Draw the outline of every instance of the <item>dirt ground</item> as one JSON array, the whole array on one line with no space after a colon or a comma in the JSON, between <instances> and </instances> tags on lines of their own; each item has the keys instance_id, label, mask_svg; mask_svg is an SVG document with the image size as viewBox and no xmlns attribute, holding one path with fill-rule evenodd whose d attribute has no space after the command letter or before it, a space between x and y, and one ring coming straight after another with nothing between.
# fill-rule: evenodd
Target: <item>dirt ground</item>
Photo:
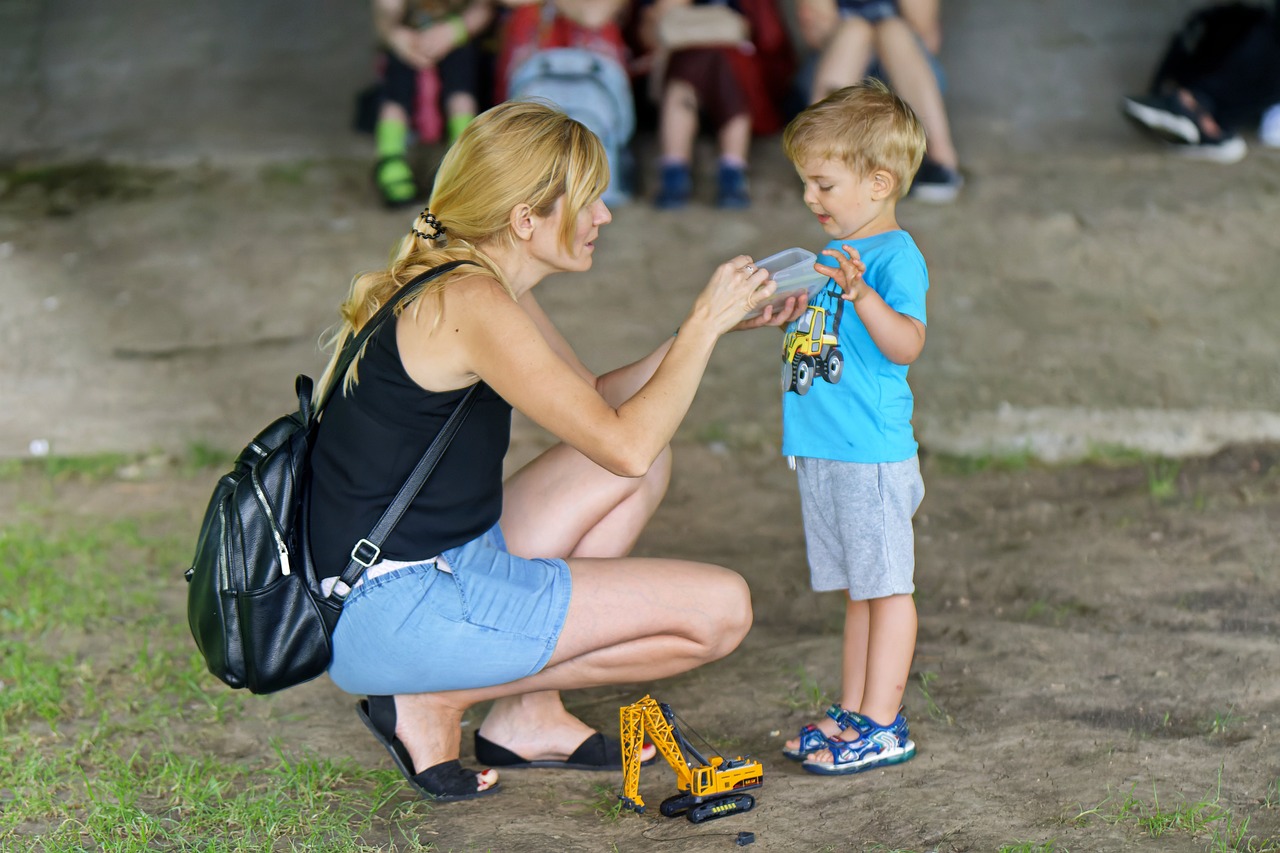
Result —
<instances>
[{"instance_id":1,"label":"dirt ground","mask_svg":"<svg viewBox=\"0 0 1280 853\"><path fill-rule=\"evenodd\" d=\"M929 344L912 372L928 494L917 518L919 644L905 702L920 755L896 769L833 781L812 776L779 757L780 744L838 692L840 597L809 592L794 481L778 454L777 333L736 334L722 342L679 439L672 491L637 550L709 560L741 571L753 587L756 627L728 659L671 681L576 693L567 702L587 721L614 732L618 706L651 691L723 751L762 758L767 776L753 813L699 826L649 813L602 820L585 804L621 781L611 774L507 772L501 798L434 809L421 834L447 851L730 850L737 831L755 832L755 849L786 851L994 851L1004 844L1053 840L1070 851L1207 850L1208 837L1176 833L1150 840L1132 820L1110 823L1127 794L1163 806L1215 797L1258 839L1280 840L1277 649L1280 630L1280 445L1275 270L1280 267L1280 153L1259 151L1230 169L1178 161L1136 140L1125 151L1027 155L971 152L965 195L952 207L903 204L900 216L931 262ZM317 341L354 272L379 264L409 219L372 208L364 162L327 161L234 170L199 166L155 173L98 169L0 185L0 455L118 451L181 453L195 446L233 449L289 404L293 375L320 369ZM545 282L543 302L589 364L602 369L643 354L675 328L714 263L743 250L760 256L821 241L773 139L759 141L751 212L717 213L705 204L661 216L642 204L617 210L588 275ZM228 755L266 754L270 737L378 767L390 762L352 714L352 700L322 680L262 701L207 746ZM164 473L62 496L73 512L129 515L168 505L193 534L212 483ZM517 417L511 465L532 457L549 438ZM642 774L642 792L654 804L671 792L672 774L655 766ZM1115 464L1123 447L1180 461ZM173 618L184 619L182 589L174 573ZM969 472L943 456L975 456ZM1004 455L1030 464L989 465ZM1113 464L1079 464L1088 454Z\"/></svg>"}]
</instances>

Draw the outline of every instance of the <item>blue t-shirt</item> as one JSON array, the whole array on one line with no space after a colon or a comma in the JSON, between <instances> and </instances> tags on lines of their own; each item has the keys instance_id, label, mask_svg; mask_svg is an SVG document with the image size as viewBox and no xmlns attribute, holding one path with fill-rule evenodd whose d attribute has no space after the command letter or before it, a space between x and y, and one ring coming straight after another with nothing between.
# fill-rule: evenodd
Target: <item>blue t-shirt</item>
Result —
<instances>
[{"instance_id":1,"label":"blue t-shirt","mask_svg":"<svg viewBox=\"0 0 1280 853\"><path fill-rule=\"evenodd\" d=\"M784 340L783 366L783 455L862 463L885 463L909 460L919 449L912 430L913 396L907 381L908 366L892 363L877 347L851 304L840 299L841 289L832 279L811 301L807 313L788 327ZM925 304L929 277L924 259L910 235L899 229L861 239L831 241L826 248L838 249L844 243L857 250L866 266L863 279L895 311L927 323ZM819 264L831 265L829 256L818 255ZM798 393L807 384L807 393Z\"/></svg>"}]
</instances>

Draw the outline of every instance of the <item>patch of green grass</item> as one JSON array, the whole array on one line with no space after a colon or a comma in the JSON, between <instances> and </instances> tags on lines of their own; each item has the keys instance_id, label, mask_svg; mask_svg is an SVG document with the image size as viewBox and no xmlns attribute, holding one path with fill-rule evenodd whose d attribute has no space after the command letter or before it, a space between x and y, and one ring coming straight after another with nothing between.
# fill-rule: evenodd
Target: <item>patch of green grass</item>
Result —
<instances>
[{"instance_id":1,"label":"patch of green grass","mask_svg":"<svg viewBox=\"0 0 1280 853\"><path fill-rule=\"evenodd\" d=\"M191 531L170 515L134 519L67 518L33 505L0 523L0 705L0 847L13 852L107 850L129 853L170 850L246 853L265 850L434 851L421 829L432 806L409 793L403 777L391 770L372 771L275 743L248 761L210 749L210 735L243 725L244 718L273 700L228 689L209 674L188 633L179 558L189 551ZM84 467L59 468L60 476Z\"/></svg>"},{"instance_id":2,"label":"patch of green grass","mask_svg":"<svg viewBox=\"0 0 1280 853\"><path fill-rule=\"evenodd\" d=\"M1023 615L1024 621L1036 623L1046 623L1059 626L1074 616L1088 617L1097 614L1097 609L1090 605L1073 600L1064 602L1054 603L1044 599L1037 599L1028 605Z\"/></svg>"},{"instance_id":3,"label":"patch of green grass","mask_svg":"<svg viewBox=\"0 0 1280 853\"><path fill-rule=\"evenodd\" d=\"M946 713L936 702L932 694L931 686L939 677L937 673L930 671L921 671L917 676L919 681L918 689L926 703L926 710L930 718L951 725L954 721L950 714Z\"/></svg>"},{"instance_id":4,"label":"patch of green grass","mask_svg":"<svg viewBox=\"0 0 1280 853\"><path fill-rule=\"evenodd\" d=\"M25 189L34 188L49 196L61 196L68 202L84 202L102 200L127 200L147 197L155 192L156 187L169 173L163 170L114 164L99 160L45 165L31 168L0 171L0 188L4 188L0 196L7 197Z\"/></svg>"},{"instance_id":5,"label":"patch of green grass","mask_svg":"<svg viewBox=\"0 0 1280 853\"><path fill-rule=\"evenodd\" d=\"M815 715L824 713L833 701L818 683L801 667L797 672L799 680L793 687L791 691L783 700L784 704L792 711L800 710Z\"/></svg>"},{"instance_id":6,"label":"patch of green grass","mask_svg":"<svg viewBox=\"0 0 1280 853\"><path fill-rule=\"evenodd\" d=\"M88 480L104 480L116 476L120 469L138 458L120 452L77 456L53 456L19 459L0 460L0 479L10 480L34 474L56 480L71 478L82 478Z\"/></svg>"},{"instance_id":7,"label":"patch of green grass","mask_svg":"<svg viewBox=\"0 0 1280 853\"><path fill-rule=\"evenodd\" d=\"M1144 462L1149 494L1155 502L1166 502L1178 496L1178 479L1181 472L1181 461L1160 457L1153 457Z\"/></svg>"},{"instance_id":8,"label":"patch of green grass","mask_svg":"<svg viewBox=\"0 0 1280 853\"><path fill-rule=\"evenodd\" d=\"M595 784L592 789L592 799L567 801L566 805L582 806L596 815L604 822L613 822L618 820L624 808L622 800L617 790L601 784Z\"/></svg>"},{"instance_id":9,"label":"patch of green grass","mask_svg":"<svg viewBox=\"0 0 1280 853\"><path fill-rule=\"evenodd\" d=\"M959 456L947 454L935 454L934 458L943 474L965 476L994 471L1000 472L1023 471L1031 467L1036 461L1029 448L1021 451L999 454L990 454L970 456Z\"/></svg>"},{"instance_id":10,"label":"patch of green grass","mask_svg":"<svg viewBox=\"0 0 1280 853\"><path fill-rule=\"evenodd\" d=\"M194 469L200 469L214 467L219 468L228 467L235 461L235 453L222 448L216 448L200 442L192 442L187 448L185 459L187 465Z\"/></svg>"},{"instance_id":11,"label":"patch of green grass","mask_svg":"<svg viewBox=\"0 0 1280 853\"><path fill-rule=\"evenodd\" d=\"M306 160L276 163L269 164L261 170L261 176L264 183L292 186L299 186L305 183L315 164Z\"/></svg>"},{"instance_id":12,"label":"patch of green grass","mask_svg":"<svg viewBox=\"0 0 1280 853\"><path fill-rule=\"evenodd\" d=\"M1268 784L1266 792L1262 800L1262 804L1265 808L1270 809L1280 807L1280 777Z\"/></svg>"},{"instance_id":13,"label":"patch of green grass","mask_svg":"<svg viewBox=\"0 0 1280 853\"><path fill-rule=\"evenodd\" d=\"M1204 729L1209 736L1227 736L1229 729L1234 728L1241 719L1234 714L1235 706L1233 705L1224 711L1216 712L1205 724Z\"/></svg>"},{"instance_id":14,"label":"patch of green grass","mask_svg":"<svg viewBox=\"0 0 1280 853\"><path fill-rule=\"evenodd\" d=\"M1069 853L1067 848L1059 846L1054 839L1041 843L1026 841L1003 845L998 849L1000 853Z\"/></svg>"},{"instance_id":15,"label":"patch of green grass","mask_svg":"<svg viewBox=\"0 0 1280 853\"><path fill-rule=\"evenodd\" d=\"M1136 785L1122 796L1108 798L1092 808L1080 811L1071 822L1081 826L1093 817L1114 825L1131 825L1153 840L1175 833L1206 839L1208 849L1217 853L1277 853L1280 849L1280 839L1249 836L1248 831L1250 817L1236 815L1221 799L1221 771L1216 787L1194 802L1181 798L1172 803L1162 803L1154 784L1150 803L1136 796Z\"/></svg>"}]
</instances>

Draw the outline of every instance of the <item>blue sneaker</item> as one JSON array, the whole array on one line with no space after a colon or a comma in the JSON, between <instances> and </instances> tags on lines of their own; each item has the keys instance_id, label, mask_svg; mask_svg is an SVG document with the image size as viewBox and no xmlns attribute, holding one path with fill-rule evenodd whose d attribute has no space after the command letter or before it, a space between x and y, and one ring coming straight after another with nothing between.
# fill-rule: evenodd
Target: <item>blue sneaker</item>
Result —
<instances>
[{"instance_id":1,"label":"blue sneaker","mask_svg":"<svg viewBox=\"0 0 1280 853\"><path fill-rule=\"evenodd\" d=\"M685 207L692 196L692 176L689 164L677 163L664 165L661 172L661 179L659 191L654 203L655 207L662 209L676 209Z\"/></svg>"},{"instance_id":2,"label":"blue sneaker","mask_svg":"<svg viewBox=\"0 0 1280 853\"><path fill-rule=\"evenodd\" d=\"M724 209L746 209L750 207L750 198L748 192L748 184L745 168L739 166L722 163L719 168L718 182L717 207Z\"/></svg>"},{"instance_id":3,"label":"blue sneaker","mask_svg":"<svg viewBox=\"0 0 1280 853\"><path fill-rule=\"evenodd\" d=\"M916 748L914 742L910 740L907 721L900 713L889 726L880 726L868 720L871 728L859 731L860 738L855 741L847 741L837 737L829 738L825 747L831 751L832 760L824 762L806 758L802 766L806 771L821 775L846 775L905 762L915 755Z\"/></svg>"}]
</instances>

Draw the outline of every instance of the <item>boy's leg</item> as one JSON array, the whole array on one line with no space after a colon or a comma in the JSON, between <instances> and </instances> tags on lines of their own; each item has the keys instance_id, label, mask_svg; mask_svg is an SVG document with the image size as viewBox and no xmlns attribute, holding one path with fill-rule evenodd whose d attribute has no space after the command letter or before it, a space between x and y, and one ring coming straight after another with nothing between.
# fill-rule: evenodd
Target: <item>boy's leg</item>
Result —
<instances>
[{"instance_id":1,"label":"boy's leg","mask_svg":"<svg viewBox=\"0 0 1280 853\"><path fill-rule=\"evenodd\" d=\"M843 642L841 704L843 708L860 712L863 706L868 666L868 650L870 619L869 601L847 600ZM828 734L836 734L832 725Z\"/></svg>"},{"instance_id":2,"label":"boy's leg","mask_svg":"<svg viewBox=\"0 0 1280 853\"><path fill-rule=\"evenodd\" d=\"M840 707L846 710L858 712L863 702L863 695L867 671L867 654L869 618L868 601L850 601L846 595L846 615L844 627L841 669L842 677ZM820 720L813 724L827 737L839 734L841 730L835 719L825 714ZM800 749L801 737L788 739L784 746L784 752L794 752Z\"/></svg>"},{"instance_id":3,"label":"boy's leg","mask_svg":"<svg viewBox=\"0 0 1280 853\"><path fill-rule=\"evenodd\" d=\"M867 601L869 622L867 635L865 685L859 713L877 725L888 728L896 719L902 702L914 652L917 624L917 616L912 595L902 594ZM806 758L806 764L827 765L834 760L830 750L820 750ZM847 735L843 739L852 743L859 738Z\"/></svg>"},{"instance_id":4,"label":"boy's leg","mask_svg":"<svg viewBox=\"0 0 1280 853\"><path fill-rule=\"evenodd\" d=\"M902 703L914 653L917 629L917 615L913 597L903 594L869 601L869 631L868 635L866 681L860 712L880 725L888 725L893 722Z\"/></svg>"}]
</instances>

